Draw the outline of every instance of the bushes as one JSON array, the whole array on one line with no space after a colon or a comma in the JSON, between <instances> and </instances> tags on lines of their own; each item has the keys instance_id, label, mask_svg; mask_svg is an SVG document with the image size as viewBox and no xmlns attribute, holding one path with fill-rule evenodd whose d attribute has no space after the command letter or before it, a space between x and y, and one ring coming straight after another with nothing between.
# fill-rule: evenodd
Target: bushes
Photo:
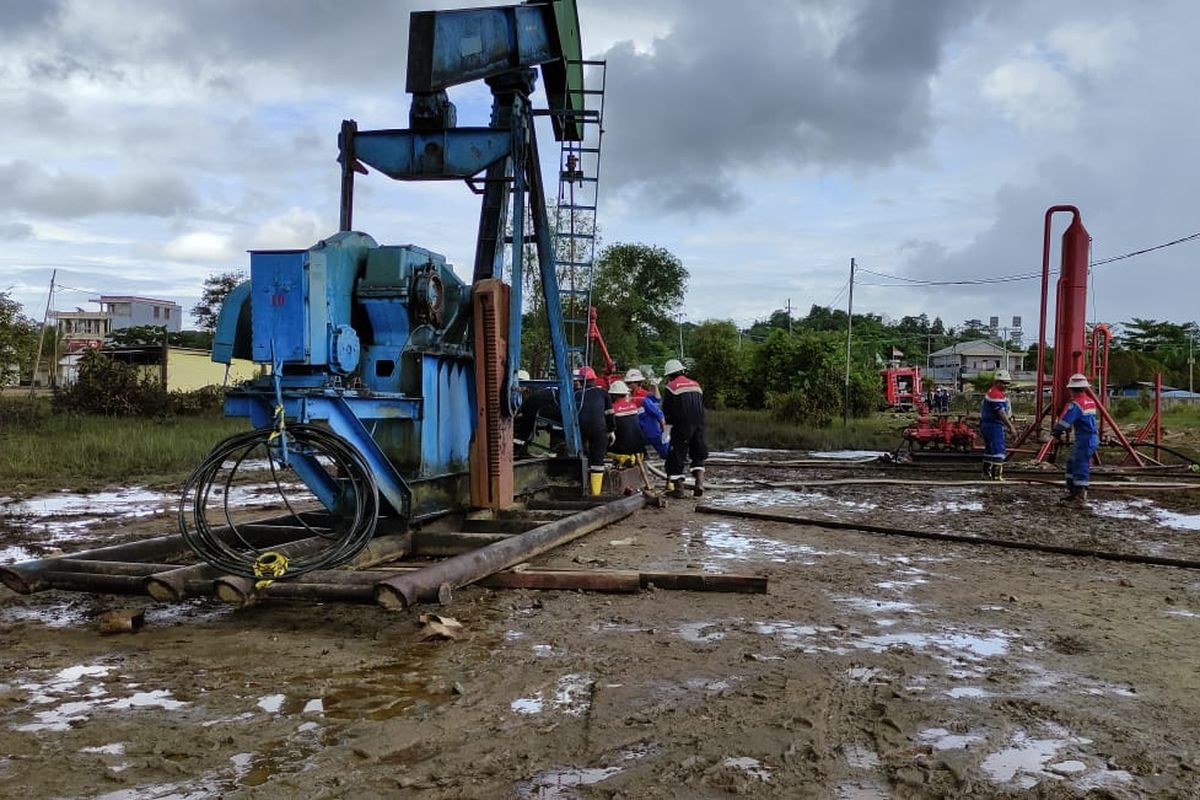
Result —
<instances>
[{"instance_id":1,"label":"bushes","mask_svg":"<svg viewBox=\"0 0 1200 800\"><path fill-rule=\"evenodd\" d=\"M163 387L157 374L152 374L132 365L117 361L96 351L88 351L81 358L77 381L70 386L55 391L53 402L55 411L83 414L124 417L139 416L199 415L220 413L223 394L219 387L209 387L189 392L169 392Z\"/></svg>"}]
</instances>

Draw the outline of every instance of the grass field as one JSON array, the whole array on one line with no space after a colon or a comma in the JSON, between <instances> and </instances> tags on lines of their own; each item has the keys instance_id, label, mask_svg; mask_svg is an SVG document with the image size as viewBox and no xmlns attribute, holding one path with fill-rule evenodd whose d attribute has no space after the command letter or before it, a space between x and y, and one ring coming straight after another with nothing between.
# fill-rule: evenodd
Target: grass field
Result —
<instances>
[{"instance_id":1,"label":"grass field","mask_svg":"<svg viewBox=\"0 0 1200 800\"><path fill-rule=\"evenodd\" d=\"M176 487L218 441L248 428L245 420L208 416L161 418L113 418L52 414L48 402L0 398L0 495L59 489L84 489L133 483ZM707 415L709 448L716 450L742 446L814 450L846 449L893 450L900 444L900 431L911 418L886 414L855 420L843 427L839 420L826 429L803 427L777 421L766 411L710 410ZM1173 435L1172 440L1193 447L1200 445L1200 407L1178 407L1164 413L1164 428ZM1125 425L1144 421L1149 413L1140 409L1120 421Z\"/></svg>"},{"instance_id":2,"label":"grass field","mask_svg":"<svg viewBox=\"0 0 1200 800\"><path fill-rule=\"evenodd\" d=\"M181 417L157 419L96 417L52 414L45 402L6 401L0 404L0 493L21 493L60 488L80 489L137 482L155 485L178 485L218 441L247 427L246 421L213 416Z\"/></svg>"},{"instance_id":3,"label":"grass field","mask_svg":"<svg viewBox=\"0 0 1200 800\"><path fill-rule=\"evenodd\" d=\"M838 420L826 429L804 427L778 421L767 411L725 410L711 410L706 413L708 447L712 449L726 449L736 447L758 447L818 450L855 449L874 450L894 450L900 443L900 431L910 418L881 414L863 419L852 419L846 427Z\"/></svg>"}]
</instances>

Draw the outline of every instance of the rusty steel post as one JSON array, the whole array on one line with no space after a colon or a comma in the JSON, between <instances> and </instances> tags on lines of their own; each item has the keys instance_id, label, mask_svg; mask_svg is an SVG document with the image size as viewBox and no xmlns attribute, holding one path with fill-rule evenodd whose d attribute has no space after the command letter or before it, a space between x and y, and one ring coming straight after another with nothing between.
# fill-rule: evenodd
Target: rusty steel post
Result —
<instances>
[{"instance_id":1,"label":"rusty steel post","mask_svg":"<svg viewBox=\"0 0 1200 800\"><path fill-rule=\"evenodd\" d=\"M422 601L436 598L448 600L451 591L535 556L629 515L645 505L645 497L639 493L539 527L527 532L465 554L454 557L412 573L401 574L375 585L375 599L383 607L394 610L404 609Z\"/></svg>"}]
</instances>

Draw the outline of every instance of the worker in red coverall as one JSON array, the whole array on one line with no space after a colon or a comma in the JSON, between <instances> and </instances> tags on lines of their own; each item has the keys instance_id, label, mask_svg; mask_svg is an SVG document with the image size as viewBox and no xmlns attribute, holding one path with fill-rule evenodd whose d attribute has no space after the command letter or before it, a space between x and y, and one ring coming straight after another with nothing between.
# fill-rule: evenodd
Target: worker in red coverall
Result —
<instances>
[{"instance_id":1,"label":"worker in red coverall","mask_svg":"<svg viewBox=\"0 0 1200 800\"><path fill-rule=\"evenodd\" d=\"M666 460L667 484L667 495L673 497L683 497L684 465L690 460L690 469L694 482L693 496L701 497L703 493L704 466L708 453L704 438L705 420L702 389L700 384L686 375L684 365L677 359L669 359L664 366L664 374L667 380L663 394L663 410L666 423L671 426L669 449Z\"/></svg>"}]
</instances>

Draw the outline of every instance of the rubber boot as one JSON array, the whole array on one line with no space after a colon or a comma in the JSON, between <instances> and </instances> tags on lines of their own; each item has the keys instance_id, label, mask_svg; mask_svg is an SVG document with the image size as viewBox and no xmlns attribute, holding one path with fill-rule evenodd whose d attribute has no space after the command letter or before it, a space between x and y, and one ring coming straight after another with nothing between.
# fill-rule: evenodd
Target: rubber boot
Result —
<instances>
[{"instance_id":1,"label":"rubber boot","mask_svg":"<svg viewBox=\"0 0 1200 800\"><path fill-rule=\"evenodd\" d=\"M1077 505L1082 508L1088 508L1088 490L1085 488L1078 488L1075 494L1074 500Z\"/></svg>"},{"instance_id":2,"label":"rubber boot","mask_svg":"<svg viewBox=\"0 0 1200 800\"><path fill-rule=\"evenodd\" d=\"M600 495L602 491L604 474L600 472L589 472L590 495L595 496Z\"/></svg>"},{"instance_id":3,"label":"rubber boot","mask_svg":"<svg viewBox=\"0 0 1200 800\"><path fill-rule=\"evenodd\" d=\"M985 460L983 463L983 474L985 480L994 480L995 476L993 463Z\"/></svg>"},{"instance_id":4,"label":"rubber boot","mask_svg":"<svg viewBox=\"0 0 1200 800\"><path fill-rule=\"evenodd\" d=\"M703 483L704 469L700 468L691 470L694 483L693 496L697 498L702 497L704 493Z\"/></svg>"},{"instance_id":5,"label":"rubber boot","mask_svg":"<svg viewBox=\"0 0 1200 800\"><path fill-rule=\"evenodd\" d=\"M682 484L682 480L676 479L669 479L667 485L666 496L673 498L682 498L685 496Z\"/></svg>"},{"instance_id":6,"label":"rubber boot","mask_svg":"<svg viewBox=\"0 0 1200 800\"><path fill-rule=\"evenodd\" d=\"M1004 468L1003 462L998 464L994 465L993 475L993 479L1000 482L1004 482L1005 480L1003 476Z\"/></svg>"}]
</instances>

